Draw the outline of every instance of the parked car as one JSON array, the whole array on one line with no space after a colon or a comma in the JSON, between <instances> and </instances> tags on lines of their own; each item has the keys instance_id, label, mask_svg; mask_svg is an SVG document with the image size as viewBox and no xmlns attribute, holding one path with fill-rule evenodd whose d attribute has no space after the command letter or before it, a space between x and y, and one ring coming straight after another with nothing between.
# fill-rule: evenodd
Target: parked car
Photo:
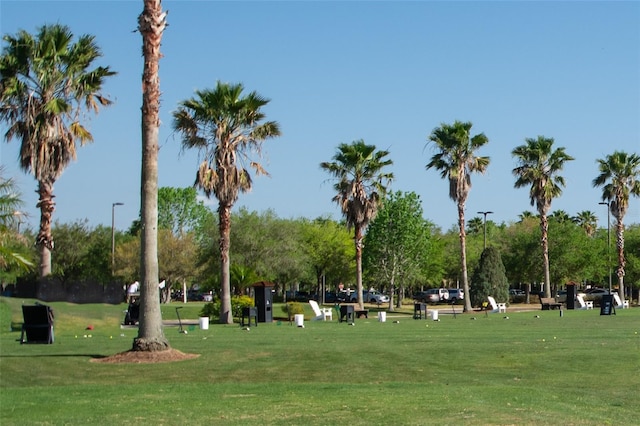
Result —
<instances>
[{"instance_id":1,"label":"parked car","mask_svg":"<svg viewBox=\"0 0 640 426\"><path fill-rule=\"evenodd\" d=\"M325 303L338 303L345 302L346 300L346 293L341 292L337 293L335 292L326 292L325 295Z\"/></svg>"},{"instance_id":2,"label":"parked car","mask_svg":"<svg viewBox=\"0 0 640 426\"><path fill-rule=\"evenodd\" d=\"M567 290L561 290L557 292L555 299L558 303L566 303ZM582 296L584 300L588 300L584 298L587 295L583 292L578 292L577 291L576 296Z\"/></svg>"},{"instance_id":3,"label":"parked car","mask_svg":"<svg viewBox=\"0 0 640 426\"><path fill-rule=\"evenodd\" d=\"M448 300L453 303L455 303L459 300L464 300L464 293L463 289L448 289L449 297L448 295Z\"/></svg>"},{"instance_id":4,"label":"parked car","mask_svg":"<svg viewBox=\"0 0 640 426\"><path fill-rule=\"evenodd\" d=\"M390 298L386 295L374 290L371 291L363 291L363 301L366 303L388 303ZM357 293L352 293L350 299L351 302L357 302Z\"/></svg>"},{"instance_id":5,"label":"parked car","mask_svg":"<svg viewBox=\"0 0 640 426\"><path fill-rule=\"evenodd\" d=\"M526 296L526 295L525 291L517 289L509 289L509 295L514 296Z\"/></svg>"},{"instance_id":6,"label":"parked car","mask_svg":"<svg viewBox=\"0 0 640 426\"><path fill-rule=\"evenodd\" d=\"M442 288L433 288L435 289L430 289L421 292L417 292L414 296L415 300L427 303L437 303L441 302L448 301L449 297L449 290Z\"/></svg>"},{"instance_id":7,"label":"parked car","mask_svg":"<svg viewBox=\"0 0 640 426\"><path fill-rule=\"evenodd\" d=\"M584 297L583 295L584 300L597 301L599 302L603 295L607 295L611 293L606 289L600 288L591 288L584 291Z\"/></svg>"}]
</instances>

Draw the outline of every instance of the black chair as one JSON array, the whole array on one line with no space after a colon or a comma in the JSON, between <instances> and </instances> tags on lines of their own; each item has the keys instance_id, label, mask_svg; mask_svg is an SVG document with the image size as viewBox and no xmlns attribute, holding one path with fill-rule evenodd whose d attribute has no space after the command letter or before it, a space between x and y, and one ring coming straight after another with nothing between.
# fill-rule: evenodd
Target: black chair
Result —
<instances>
[{"instance_id":1,"label":"black chair","mask_svg":"<svg viewBox=\"0 0 640 426\"><path fill-rule=\"evenodd\" d=\"M28 343L34 343L53 344L54 340L54 317L52 309L45 305L38 304L34 305L22 305L24 322L22 326L22 331L20 341L21 344Z\"/></svg>"}]
</instances>

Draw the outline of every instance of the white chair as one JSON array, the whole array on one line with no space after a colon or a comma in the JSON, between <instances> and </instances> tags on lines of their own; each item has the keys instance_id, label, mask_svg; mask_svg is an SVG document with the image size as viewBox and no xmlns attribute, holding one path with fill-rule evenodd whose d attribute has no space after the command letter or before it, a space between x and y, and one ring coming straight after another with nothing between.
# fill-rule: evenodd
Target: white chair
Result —
<instances>
[{"instance_id":1,"label":"white chair","mask_svg":"<svg viewBox=\"0 0 640 426\"><path fill-rule=\"evenodd\" d=\"M618 293L613 293L613 295L615 303L615 308L618 308L627 309L630 307L629 302L629 300L626 300L622 301Z\"/></svg>"},{"instance_id":2,"label":"white chair","mask_svg":"<svg viewBox=\"0 0 640 426\"><path fill-rule=\"evenodd\" d=\"M309 300L309 303L311 307L314 312L315 316L312 320L332 320L332 315L333 309L329 308L320 308L317 302L313 300Z\"/></svg>"},{"instance_id":3,"label":"white chair","mask_svg":"<svg viewBox=\"0 0 640 426\"><path fill-rule=\"evenodd\" d=\"M580 306L576 309L583 310L593 309L593 301L585 301L582 295L576 295L576 300Z\"/></svg>"},{"instance_id":4,"label":"white chair","mask_svg":"<svg viewBox=\"0 0 640 426\"><path fill-rule=\"evenodd\" d=\"M506 303L496 303L495 299L491 296L488 296L487 298L490 304L492 309L491 312L494 313L498 313L502 312L506 313Z\"/></svg>"}]
</instances>

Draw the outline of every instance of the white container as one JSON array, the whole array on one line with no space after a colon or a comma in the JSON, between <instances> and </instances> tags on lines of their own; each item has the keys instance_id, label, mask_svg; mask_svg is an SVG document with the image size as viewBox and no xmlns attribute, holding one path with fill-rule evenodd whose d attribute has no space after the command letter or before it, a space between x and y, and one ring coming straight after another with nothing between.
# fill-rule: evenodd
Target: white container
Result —
<instances>
[{"instance_id":1,"label":"white container","mask_svg":"<svg viewBox=\"0 0 640 426\"><path fill-rule=\"evenodd\" d=\"M295 325L298 327L304 327L304 315L302 314L295 314L294 317Z\"/></svg>"},{"instance_id":2,"label":"white container","mask_svg":"<svg viewBox=\"0 0 640 426\"><path fill-rule=\"evenodd\" d=\"M432 320L435 321L439 321L439 317L438 319L439 314L438 310L431 310L430 313L431 311Z\"/></svg>"},{"instance_id":3,"label":"white container","mask_svg":"<svg viewBox=\"0 0 640 426\"><path fill-rule=\"evenodd\" d=\"M386 322L386 312L382 311L381 311L379 312L378 313L378 321L381 322Z\"/></svg>"},{"instance_id":4,"label":"white container","mask_svg":"<svg viewBox=\"0 0 640 426\"><path fill-rule=\"evenodd\" d=\"M204 330L208 330L209 328L209 317L199 317L199 323L200 329Z\"/></svg>"}]
</instances>

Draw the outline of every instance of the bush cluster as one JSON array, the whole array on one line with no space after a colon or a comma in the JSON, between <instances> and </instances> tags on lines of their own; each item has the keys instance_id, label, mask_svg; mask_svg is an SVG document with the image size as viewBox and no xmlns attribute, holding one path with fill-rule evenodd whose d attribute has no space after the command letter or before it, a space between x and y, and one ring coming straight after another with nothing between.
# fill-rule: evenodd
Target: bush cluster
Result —
<instances>
[{"instance_id":1,"label":"bush cluster","mask_svg":"<svg viewBox=\"0 0 640 426\"><path fill-rule=\"evenodd\" d=\"M254 298L247 296L244 295L240 296L232 296L231 301L231 308L233 317L240 317L242 313L242 309L252 307L254 306ZM220 313L220 300L216 300L216 301L205 304L200 312L200 316L205 317L214 318L219 317Z\"/></svg>"}]
</instances>

